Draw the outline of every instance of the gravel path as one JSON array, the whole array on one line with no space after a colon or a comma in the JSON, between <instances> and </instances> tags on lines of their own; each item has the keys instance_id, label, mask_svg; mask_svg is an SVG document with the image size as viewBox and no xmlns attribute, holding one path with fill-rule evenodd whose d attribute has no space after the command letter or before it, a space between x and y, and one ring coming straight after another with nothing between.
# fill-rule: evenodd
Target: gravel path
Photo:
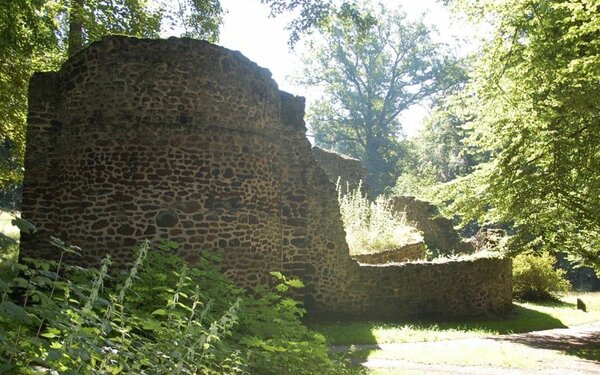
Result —
<instances>
[{"instance_id":1,"label":"gravel path","mask_svg":"<svg viewBox=\"0 0 600 375\"><path fill-rule=\"evenodd\" d=\"M486 366L462 366L446 364L426 364L407 360L385 359L385 352L413 351L418 349L433 353L442 353L454 345L466 350L502 343L511 343L524 345L537 351L562 351L582 349L600 349L600 322L563 329L557 329L527 333L441 341L393 344L338 346L331 347L331 352L347 352L353 350L379 350L383 352L380 358L374 358L357 361L363 366L374 369L388 369L387 374L451 374L514 375L518 374L537 375L600 375L600 362L582 359L575 356L564 356L551 360L545 360L541 362L534 368L513 368Z\"/></svg>"}]
</instances>

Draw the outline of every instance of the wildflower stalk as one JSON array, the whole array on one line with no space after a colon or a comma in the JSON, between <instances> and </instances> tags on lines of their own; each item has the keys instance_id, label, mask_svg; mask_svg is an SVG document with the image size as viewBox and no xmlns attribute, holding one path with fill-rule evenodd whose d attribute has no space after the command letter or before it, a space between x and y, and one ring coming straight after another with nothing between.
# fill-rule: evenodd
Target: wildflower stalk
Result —
<instances>
[{"instance_id":1,"label":"wildflower stalk","mask_svg":"<svg viewBox=\"0 0 600 375\"><path fill-rule=\"evenodd\" d=\"M196 308L201 304L200 299L200 295L199 288L197 285L191 298L192 304L184 333L183 334L183 342L187 341L186 339L190 337L190 333L192 330L194 324ZM179 374L181 373L186 360L195 350L194 344L187 347L186 355L181 355L174 373ZM205 311L209 309L211 302L210 300L209 303L205 309Z\"/></svg>"},{"instance_id":2,"label":"wildflower stalk","mask_svg":"<svg viewBox=\"0 0 600 375\"><path fill-rule=\"evenodd\" d=\"M108 253L102 260L100 269L94 280L88 297L81 311L81 316L76 319L75 323L69 331L64 340L62 346L67 353L72 349L75 339L79 337L84 320L84 316L93 317L93 307L97 301L99 292L102 287L107 274L108 267L111 263ZM83 363L80 363L79 369L83 368Z\"/></svg>"},{"instance_id":3,"label":"wildflower stalk","mask_svg":"<svg viewBox=\"0 0 600 375\"><path fill-rule=\"evenodd\" d=\"M30 276L27 284L27 288L25 292L25 298L23 304L23 308L27 307L29 295L31 291L32 284L31 279L32 281L32 275L28 275ZM17 334L15 340L14 347L18 348L20 344L21 336L23 325L19 324L17 331ZM17 353L11 353L10 357L10 361L11 360L15 357Z\"/></svg>"},{"instance_id":4,"label":"wildflower stalk","mask_svg":"<svg viewBox=\"0 0 600 375\"><path fill-rule=\"evenodd\" d=\"M121 342L125 342L126 338L125 320L125 297L127 292L132 286L134 280L146 258L150 246L149 241L146 240L138 247L136 259L130 269L127 277L120 289L117 298L111 298L112 303L108 306L105 314L101 332L103 336L107 334L110 327L110 324L115 314L115 307L119 308L118 317L119 315L120 324ZM112 359L114 355L107 353L103 358L99 365L99 369L103 369L107 362Z\"/></svg>"},{"instance_id":5,"label":"wildflower stalk","mask_svg":"<svg viewBox=\"0 0 600 375\"><path fill-rule=\"evenodd\" d=\"M59 260L56 269L55 274L56 272L56 280L53 280L52 287L50 292L49 299L51 301L54 295L55 290L56 286L56 282L58 281L64 256L67 251L64 247L61 247L61 250ZM39 338L43 326L45 322L45 319L42 319L38 327L36 335L36 338Z\"/></svg>"},{"instance_id":6,"label":"wildflower stalk","mask_svg":"<svg viewBox=\"0 0 600 375\"><path fill-rule=\"evenodd\" d=\"M170 311L173 311L179 303L179 299L182 290L187 284L186 282L189 269L188 269L187 265L183 265L182 269L179 275L179 278L174 291L173 296L171 300L167 302L167 306ZM172 324L173 314L168 314L168 322Z\"/></svg>"},{"instance_id":7,"label":"wildflower stalk","mask_svg":"<svg viewBox=\"0 0 600 375\"><path fill-rule=\"evenodd\" d=\"M237 321L237 313L241 299L242 298L237 298L234 304L232 304L226 313L217 321L212 322L207 333L206 334L202 334L193 346L195 348L200 348L200 353L201 353L199 361L201 361L206 350L204 345L208 344L223 331L233 326ZM208 304L202 313L203 318L208 310L209 306ZM191 360L194 361L195 357L195 351L191 355Z\"/></svg>"}]
</instances>

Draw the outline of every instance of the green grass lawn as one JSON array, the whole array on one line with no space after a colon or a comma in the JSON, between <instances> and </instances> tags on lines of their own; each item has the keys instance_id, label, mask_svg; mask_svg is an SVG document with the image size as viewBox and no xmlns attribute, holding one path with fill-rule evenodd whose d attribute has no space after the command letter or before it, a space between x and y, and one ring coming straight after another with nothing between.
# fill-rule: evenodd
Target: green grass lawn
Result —
<instances>
[{"instance_id":1,"label":"green grass lawn","mask_svg":"<svg viewBox=\"0 0 600 375\"><path fill-rule=\"evenodd\" d=\"M549 350L542 350L515 343L490 340L462 340L449 342L444 340L452 340L476 338L575 326L600 320L600 292L594 293L570 293L555 302L537 303L521 302L515 303L513 311L505 317L497 318L490 317L461 321L434 322L413 320L393 323L387 322L332 322L310 323L311 328L321 332L331 345L389 344L416 343L398 347L388 346L383 349L351 348L349 352L337 354L361 363L367 360L399 360L426 364L439 365L475 366L532 369L547 366L564 361L574 356L584 359L600 361L600 346L571 351L565 353ZM418 374L423 373L418 371L386 369L372 369L365 373L382 375L401 374ZM584 312L576 309L576 298L580 298L586 303L588 312Z\"/></svg>"},{"instance_id":2,"label":"green grass lawn","mask_svg":"<svg viewBox=\"0 0 600 375\"><path fill-rule=\"evenodd\" d=\"M324 335L330 344L339 345L364 344L398 343L435 341L525 332L557 328L563 328L595 321L600 321L600 293L569 293L556 302L538 303L527 303L515 302L513 311L505 317L483 318L461 321L434 322L430 321L406 320L394 323L369 321L351 322L331 322L311 323L310 326ZM576 309L576 300L579 296L586 303L588 312L584 312Z\"/></svg>"}]
</instances>

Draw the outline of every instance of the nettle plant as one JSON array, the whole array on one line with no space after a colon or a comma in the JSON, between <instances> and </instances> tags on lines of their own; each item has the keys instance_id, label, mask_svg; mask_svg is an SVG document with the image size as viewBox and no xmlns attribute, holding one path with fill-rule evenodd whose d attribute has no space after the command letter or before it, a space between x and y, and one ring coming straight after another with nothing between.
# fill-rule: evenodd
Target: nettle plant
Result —
<instances>
[{"instance_id":1,"label":"nettle plant","mask_svg":"<svg viewBox=\"0 0 600 375\"><path fill-rule=\"evenodd\" d=\"M191 285L188 266L179 267L177 283L166 287L147 300L145 311L132 304L132 296L141 296L135 283L145 278L142 267L151 246L146 241L138 248L135 262L125 275L109 276L110 257L103 258L99 269L86 269L62 264L63 256L68 253L75 253L79 250L53 238L52 242L61 253L58 261L26 259L27 264L14 264L19 276L1 282L2 300L0 304L0 325L2 329L0 356L0 370L10 373L37 373L50 370L68 374L109 373L115 374L125 372L132 373L161 372L174 374L218 371L211 361L203 361L204 357L219 358L220 362L230 362L235 367L236 358L223 356L219 357L219 339L231 334L232 327L236 325L239 299L217 318L206 319L210 313L211 302L203 300L198 286Z\"/></svg>"},{"instance_id":2,"label":"nettle plant","mask_svg":"<svg viewBox=\"0 0 600 375\"><path fill-rule=\"evenodd\" d=\"M129 271L118 274L111 272L109 256L103 259L98 269L88 269L64 264L62 260L66 254L77 254L80 250L53 238L52 243L59 253L58 261L26 259L26 264L11 263L13 274L0 280L0 373L120 374L294 374L339 373L347 371L334 365L327 355L327 350L323 337L308 330L300 321L304 311L296 301L286 296L289 289L303 286L299 280L289 280L279 273L272 273L273 288L261 287L251 293L236 287L217 270L215 257L203 256L195 266L189 266L173 252L177 244L167 242L154 247L146 241L136 249L136 257Z\"/></svg>"}]
</instances>

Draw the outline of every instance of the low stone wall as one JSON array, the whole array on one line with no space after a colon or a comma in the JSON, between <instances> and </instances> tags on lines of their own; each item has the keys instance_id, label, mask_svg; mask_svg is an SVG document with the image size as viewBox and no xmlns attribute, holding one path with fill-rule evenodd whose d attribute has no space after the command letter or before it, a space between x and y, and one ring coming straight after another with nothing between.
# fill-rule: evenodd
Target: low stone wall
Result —
<instances>
[{"instance_id":1,"label":"low stone wall","mask_svg":"<svg viewBox=\"0 0 600 375\"><path fill-rule=\"evenodd\" d=\"M507 313L512 308L511 259L480 258L475 260L451 261L440 263L413 263L378 265L360 265L354 270L356 278L349 283L349 295L345 309L337 309L348 313L342 315L351 317L392 319L414 317L420 318L427 317L462 318L492 313L500 315Z\"/></svg>"},{"instance_id":2,"label":"low stone wall","mask_svg":"<svg viewBox=\"0 0 600 375\"><path fill-rule=\"evenodd\" d=\"M426 258L426 249L424 243L420 242L406 245L399 248L373 253L352 255L352 257L360 263L367 264L373 264L398 263L410 261L422 260Z\"/></svg>"}]
</instances>

